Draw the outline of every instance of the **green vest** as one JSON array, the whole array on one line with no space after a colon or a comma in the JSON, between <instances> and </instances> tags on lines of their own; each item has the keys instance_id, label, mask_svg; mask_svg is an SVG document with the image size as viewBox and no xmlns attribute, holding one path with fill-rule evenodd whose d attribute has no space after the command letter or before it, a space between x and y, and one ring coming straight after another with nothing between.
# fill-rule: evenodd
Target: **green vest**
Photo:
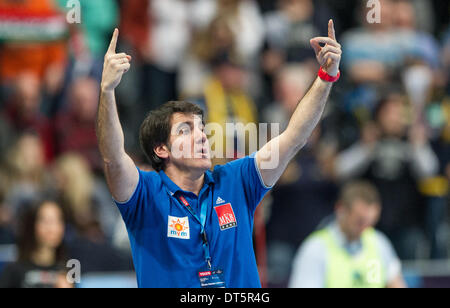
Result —
<instances>
[{"instance_id":1,"label":"green vest","mask_svg":"<svg viewBox=\"0 0 450 308\"><path fill-rule=\"evenodd\" d=\"M325 245L327 251L326 262L326 288L382 288L386 286L385 274L381 258L378 252L377 242L375 230L371 228L364 231L361 237L362 245L362 251L355 256L350 255L346 250L338 245L330 230L327 228L313 233L311 237L320 239Z\"/></svg>"}]
</instances>

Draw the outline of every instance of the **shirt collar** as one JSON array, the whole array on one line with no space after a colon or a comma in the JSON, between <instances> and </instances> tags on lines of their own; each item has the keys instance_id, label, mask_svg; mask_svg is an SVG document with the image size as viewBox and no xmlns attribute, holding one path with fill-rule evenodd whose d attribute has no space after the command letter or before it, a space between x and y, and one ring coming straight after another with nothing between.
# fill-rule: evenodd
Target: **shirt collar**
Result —
<instances>
[{"instance_id":1,"label":"shirt collar","mask_svg":"<svg viewBox=\"0 0 450 308\"><path fill-rule=\"evenodd\" d=\"M159 170L159 175L161 178L163 183L168 189L171 195L173 195L179 191L181 192L185 192L186 194L186 191L184 191L169 178L166 173L162 170L160 172ZM205 172L204 181L204 185L210 185L211 183L215 183L213 178L212 173L209 169Z\"/></svg>"},{"instance_id":2,"label":"shirt collar","mask_svg":"<svg viewBox=\"0 0 450 308\"><path fill-rule=\"evenodd\" d=\"M351 242L349 242L344 234L341 229L337 221L335 221L330 224L329 228L338 245L344 249L349 253L352 255L354 255L360 252L362 248L362 243L361 239L356 240Z\"/></svg>"}]
</instances>

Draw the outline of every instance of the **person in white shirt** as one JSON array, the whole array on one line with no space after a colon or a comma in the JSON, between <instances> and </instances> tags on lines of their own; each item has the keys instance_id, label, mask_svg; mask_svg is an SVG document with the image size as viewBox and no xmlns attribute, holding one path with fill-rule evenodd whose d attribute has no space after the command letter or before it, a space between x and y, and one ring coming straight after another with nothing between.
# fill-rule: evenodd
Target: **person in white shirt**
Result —
<instances>
[{"instance_id":1,"label":"person in white shirt","mask_svg":"<svg viewBox=\"0 0 450 308\"><path fill-rule=\"evenodd\" d=\"M335 209L336 218L323 229L313 233L300 247L293 261L293 268L289 284L290 288L327 288L382 287L397 288L406 287L401 271L401 264L389 240L380 232L373 229L379 217L381 210L380 198L375 188L368 182L357 181L349 183L343 187Z\"/></svg>"}]
</instances>

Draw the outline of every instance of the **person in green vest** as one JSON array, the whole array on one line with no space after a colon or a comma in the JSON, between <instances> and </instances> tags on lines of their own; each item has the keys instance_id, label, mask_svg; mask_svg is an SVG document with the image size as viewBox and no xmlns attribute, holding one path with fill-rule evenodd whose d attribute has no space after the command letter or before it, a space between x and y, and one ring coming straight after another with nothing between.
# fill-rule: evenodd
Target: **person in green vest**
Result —
<instances>
[{"instance_id":1,"label":"person in green vest","mask_svg":"<svg viewBox=\"0 0 450 308\"><path fill-rule=\"evenodd\" d=\"M393 288L406 287L401 271L401 264L390 242L385 235L374 229L381 213L381 204L379 195L375 187L368 182L356 181L347 184L343 187L335 207L335 218L323 228L310 235L303 243L294 258L289 287L296 288Z\"/></svg>"}]
</instances>

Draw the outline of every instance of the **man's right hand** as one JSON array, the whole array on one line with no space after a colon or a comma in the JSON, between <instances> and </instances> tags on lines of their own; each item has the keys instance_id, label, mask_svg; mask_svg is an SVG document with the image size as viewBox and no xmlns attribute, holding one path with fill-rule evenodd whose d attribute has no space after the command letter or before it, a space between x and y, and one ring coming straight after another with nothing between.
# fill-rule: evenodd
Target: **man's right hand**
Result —
<instances>
[{"instance_id":1,"label":"man's right hand","mask_svg":"<svg viewBox=\"0 0 450 308\"><path fill-rule=\"evenodd\" d=\"M101 86L102 91L105 92L113 91L117 87L121 80L124 73L125 73L130 69L130 65L131 57L125 53L116 53L116 48L119 31L116 27L114 32L108 49L105 55Z\"/></svg>"}]
</instances>

